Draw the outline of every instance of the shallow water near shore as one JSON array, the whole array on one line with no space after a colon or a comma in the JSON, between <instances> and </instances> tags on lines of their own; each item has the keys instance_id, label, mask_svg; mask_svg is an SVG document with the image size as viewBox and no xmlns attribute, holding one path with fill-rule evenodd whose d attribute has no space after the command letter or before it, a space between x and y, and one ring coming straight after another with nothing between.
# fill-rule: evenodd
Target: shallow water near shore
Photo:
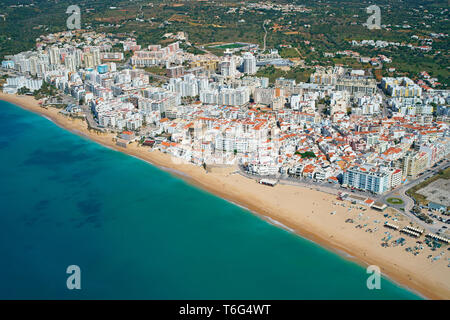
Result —
<instances>
[{"instance_id":1,"label":"shallow water near shore","mask_svg":"<svg viewBox=\"0 0 450 320\"><path fill-rule=\"evenodd\" d=\"M143 161L104 147L64 130L46 119L0 100L0 174L2 181L0 188L0 257L0 299L272 299L418 299L417 295L383 278L380 290L368 290L366 284L367 276L365 269L314 243L273 225L242 208L190 185L178 178ZM81 290L68 290L66 286L66 267L77 264L81 269Z\"/></svg>"}]
</instances>

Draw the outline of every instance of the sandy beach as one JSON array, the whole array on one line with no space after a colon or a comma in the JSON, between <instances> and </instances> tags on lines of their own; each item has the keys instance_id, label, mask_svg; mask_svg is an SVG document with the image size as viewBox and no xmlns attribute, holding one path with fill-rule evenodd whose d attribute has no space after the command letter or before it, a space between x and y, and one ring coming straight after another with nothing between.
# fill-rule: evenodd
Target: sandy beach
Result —
<instances>
[{"instance_id":1,"label":"sandy beach","mask_svg":"<svg viewBox=\"0 0 450 320\"><path fill-rule=\"evenodd\" d=\"M364 266L371 265L379 266L383 274L398 283L429 299L450 299L450 281L449 254L446 246L433 251L424 242L424 236L420 237L423 247L416 256L405 248L417 246L416 240L393 230L386 229L383 225L386 220L401 227L409 225L409 220L394 211L380 212L339 200L335 196L308 188L279 184L274 187L264 186L239 174L236 167L214 168L206 172L203 168L182 162L158 151L152 151L147 147L141 147L133 143L124 148L117 146L113 140L115 134L89 131L86 122L80 119L74 119L60 114L58 109L41 107L33 97L9 95L0 93L0 99L10 102L46 117L62 127L112 149L134 156L167 170L194 185L232 202L240 205L276 225L271 218L301 236L311 240L322 246ZM389 243L401 237L405 238L404 244L386 247L381 246L383 237L392 236ZM383 217L383 213L390 213L388 218ZM437 256L442 256L438 259L433 260Z\"/></svg>"}]
</instances>

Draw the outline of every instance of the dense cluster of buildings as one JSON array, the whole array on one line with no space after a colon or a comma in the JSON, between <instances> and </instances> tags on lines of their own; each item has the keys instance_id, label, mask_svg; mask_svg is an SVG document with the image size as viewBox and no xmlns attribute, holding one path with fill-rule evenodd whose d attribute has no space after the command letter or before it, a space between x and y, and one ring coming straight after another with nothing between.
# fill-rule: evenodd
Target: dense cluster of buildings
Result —
<instances>
[{"instance_id":1,"label":"dense cluster of buildings","mask_svg":"<svg viewBox=\"0 0 450 320\"><path fill-rule=\"evenodd\" d=\"M291 4L274 3L270 1L264 1L262 2L250 2L246 4L246 7L250 9L263 10L271 10L280 11L284 13L301 12L311 12L311 9L307 8L303 5Z\"/></svg>"},{"instance_id":2,"label":"dense cluster of buildings","mask_svg":"<svg viewBox=\"0 0 450 320\"><path fill-rule=\"evenodd\" d=\"M24 88L28 89L31 92L38 90L42 87L43 81L42 79L35 79L28 77L22 76L19 76L15 77L8 77L6 83L3 88L3 92L11 94L13 94L17 93L19 89Z\"/></svg>"},{"instance_id":3,"label":"dense cluster of buildings","mask_svg":"<svg viewBox=\"0 0 450 320\"><path fill-rule=\"evenodd\" d=\"M366 75L365 70L353 70L347 71L342 67L327 68L319 67L310 77L310 82L313 83L335 86L335 91L346 91L354 95L373 95L376 91L376 80Z\"/></svg>"},{"instance_id":4,"label":"dense cluster of buildings","mask_svg":"<svg viewBox=\"0 0 450 320\"><path fill-rule=\"evenodd\" d=\"M424 52L428 52L432 50L432 46L430 45L421 45L417 46L412 44L401 42L403 43L397 42L392 42L380 40L364 40L360 41L352 40L351 42L352 46L357 46L355 47L364 46L369 46L377 48L383 48L391 46L398 47L405 47L409 48L413 50L419 50Z\"/></svg>"},{"instance_id":5,"label":"dense cluster of buildings","mask_svg":"<svg viewBox=\"0 0 450 320\"><path fill-rule=\"evenodd\" d=\"M349 70L341 67L316 69L308 83L298 83L293 79L278 78L271 86L267 78L255 77L256 67L255 54L248 52L238 55L227 53L222 58L209 54L195 55L183 51L177 41L164 47L152 45L143 50L134 39L120 40L102 34L90 33L50 35L38 42L37 50L10 56L2 63L2 67L20 72L23 76L7 80L4 91L11 92L24 85L35 91L45 81L89 106L99 127L117 132L120 136L120 143L126 145L127 137L141 138L153 148L198 165L207 164L238 164L249 173L262 176L287 176L325 181L379 194L396 187L409 178L414 177L450 154L449 108L449 91L424 92L408 78L384 78L381 86L389 97L386 102L378 91L375 79L361 70ZM162 83L152 82L147 72L140 67L155 66L166 68L168 78ZM393 116L389 118L382 114L385 101L393 111ZM123 51L134 51L128 65L123 59Z\"/></svg>"}]
</instances>

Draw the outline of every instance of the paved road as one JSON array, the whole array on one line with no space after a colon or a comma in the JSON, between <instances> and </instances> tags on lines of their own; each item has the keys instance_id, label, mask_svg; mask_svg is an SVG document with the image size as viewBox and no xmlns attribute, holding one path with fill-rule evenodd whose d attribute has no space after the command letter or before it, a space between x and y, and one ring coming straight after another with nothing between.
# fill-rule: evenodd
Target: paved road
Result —
<instances>
[{"instance_id":1,"label":"paved road","mask_svg":"<svg viewBox=\"0 0 450 320\"><path fill-rule=\"evenodd\" d=\"M263 52L266 50L266 44L267 30L265 26L267 22L268 23L271 21L269 20L264 20L263 24L263 28L265 33L264 37Z\"/></svg>"},{"instance_id":2,"label":"paved road","mask_svg":"<svg viewBox=\"0 0 450 320\"><path fill-rule=\"evenodd\" d=\"M85 105L81 105L82 109L85 115L85 117L90 127L97 130L105 132L106 130L105 128L99 127L97 122L94 118L94 116L89 106Z\"/></svg>"},{"instance_id":3,"label":"paved road","mask_svg":"<svg viewBox=\"0 0 450 320\"><path fill-rule=\"evenodd\" d=\"M450 166L450 160L445 160L435 168L428 169L431 171L425 171L425 173L415 179L411 180L405 184L383 195L383 197L379 200L384 201L388 198L393 197L397 197L402 199L405 203L405 211L409 210L408 211L412 209L414 205L414 201L410 197L406 195L406 191L418 184L431 177L437 174L438 172L447 168Z\"/></svg>"},{"instance_id":4,"label":"paved road","mask_svg":"<svg viewBox=\"0 0 450 320\"><path fill-rule=\"evenodd\" d=\"M210 55L216 58L218 58L217 55L213 54L213 53L206 49L205 50L205 46L191 45L194 47L205 52Z\"/></svg>"},{"instance_id":5,"label":"paved road","mask_svg":"<svg viewBox=\"0 0 450 320\"><path fill-rule=\"evenodd\" d=\"M432 171L427 171L421 176L417 178L412 180L405 184L383 195L380 199L382 202L398 210L403 214L408 217L412 219L417 223L426 229L432 232L436 232L440 228L440 224L435 225L431 225L427 224L423 221L416 217L411 211L415 204L414 200L407 195L406 191L418 184L431 177L437 174L441 170L448 168L450 165L450 160L444 160L441 164L434 168L429 169ZM388 203L387 199L392 197L399 198L403 200L404 204L400 205L393 205ZM399 210L403 206L404 211Z\"/></svg>"},{"instance_id":6,"label":"paved road","mask_svg":"<svg viewBox=\"0 0 450 320\"><path fill-rule=\"evenodd\" d=\"M377 89L378 93L382 96L382 117L385 118L390 114L390 111L388 109L389 107L387 103L386 102L387 97L386 96L382 89L378 86L379 84L377 85Z\"/></svg>"},{"instance_id":7,"label":"paved road","mask_svg":"<svg viewBox=\"0 0 450 320\"><path fill-rule=\"evenodd\" d=\"M340 184L336 184L330 183L326 181L314 181L313 179L301 178L290 177L285 175L272 177L270 176L266 176L264 177L256 175L252 175L245 172L244 169L240 168L240 174L248 178L256 180L263 178L273 179L278 180L280 184L294 185L313 189L327 193L335 195L339 195L339 192L343 192L363 197L375 199L376 202L379 196L373 193L356 190L346 189L348 188L342 188Z\"/></svg>"}]
</instances>

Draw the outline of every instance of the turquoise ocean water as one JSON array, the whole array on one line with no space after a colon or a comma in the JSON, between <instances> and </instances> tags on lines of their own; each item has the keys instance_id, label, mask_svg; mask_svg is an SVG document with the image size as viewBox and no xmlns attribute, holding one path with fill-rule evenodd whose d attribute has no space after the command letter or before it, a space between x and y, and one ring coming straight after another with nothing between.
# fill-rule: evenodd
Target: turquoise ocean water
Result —
<instances>
[{"instance_id":1,"label":"turquoise ocean water","mask_svg":"<svg viewBox=\"0 0 450 320\"><path fill-rule=\"evenodd\" d=\"M44 118L0 100L0 299L269 299L417 299L416 295L383 278L380 290L368 290L366 286L367 275L364 268L293 234L272 225L237 206L189 185L168 173L137 159L106 148L66 131ZM81 290L68 290L66 286L66 267L77 264L81 269Z\"/></svg>"}]
</instances>

